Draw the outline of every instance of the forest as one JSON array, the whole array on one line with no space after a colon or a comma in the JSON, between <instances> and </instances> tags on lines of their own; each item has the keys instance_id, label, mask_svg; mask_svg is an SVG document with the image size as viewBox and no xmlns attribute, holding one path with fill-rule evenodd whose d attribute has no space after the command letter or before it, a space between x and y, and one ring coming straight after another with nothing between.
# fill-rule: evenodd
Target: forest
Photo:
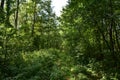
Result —
<instances>
[{"instance_id":1,"label":"forest","mask_svg":"<svg viewBox=\"0 0 120 80\"><path fill-rule=\"evenodd\" d=\"M120 80L120 0L68 0L68 4L62 9L61 16L56 16L56 15L51 6L51 0L0 0L0 80Z\"/></svg>"}]
</instances>

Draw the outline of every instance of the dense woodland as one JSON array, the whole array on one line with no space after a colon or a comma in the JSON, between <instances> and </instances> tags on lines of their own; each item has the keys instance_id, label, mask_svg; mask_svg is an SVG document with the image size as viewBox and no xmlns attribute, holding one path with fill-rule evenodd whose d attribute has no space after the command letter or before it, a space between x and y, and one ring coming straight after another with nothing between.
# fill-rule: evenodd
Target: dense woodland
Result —
<instances>
[{"instance_id":1,"label":"dense woodland","mask_svg":"<svg viewBox=\"0 0 120 80\"><path fill-rule=\"evenodd\" d=\"M51 5L51 0L0 0L0 80L120 80L120 0L68 0L68 4L63 8L62 13L60 17L56 16Z\"/></svg>"}]
</instances>

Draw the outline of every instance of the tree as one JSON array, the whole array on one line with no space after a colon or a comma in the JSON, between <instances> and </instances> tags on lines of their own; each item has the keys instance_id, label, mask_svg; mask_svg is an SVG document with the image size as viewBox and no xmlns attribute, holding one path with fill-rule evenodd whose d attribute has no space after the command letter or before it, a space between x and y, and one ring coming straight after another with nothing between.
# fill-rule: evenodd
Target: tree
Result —
<instances>
[{"instance_id":1,"label":"tree","mask_svg":"<svg viewBox=\"0 0 120 80\"><path fill-rule=\"evenodd\" d=\"M1 9L4 9L4 4L5 0L1 0Z\"/></svg>"},{"instance_id":2,"label":"tree","mask_svg":"<svg viewBox=\"0 0 120 80\"><path fill-rule=\"evenodd\" d=\"M87 64L89 64L89 62L91 59L95 59L96 62L102 61L104 63L99 65L103 65L114 64L108 67L117 67L119 62L119 57L118 59L119 53L119 43L120 41L116 38L118 38L116 34L120 34L119 33L117 30L117 26L119 19L120 18L116 17L120 15L116 14L117 9L118 5L117 0L115 1L109 0L107 1L103 0L99 1L95 0L73 0L69 0L69 5L68 5L63 9L63 13L61 19L61 24L63 27L63 29L67 29L64 31L67 31L67 34L63 33L66 35L65 39L67 39L67 43L70 43L68 44L67 44L70 52L68 53L72 53L72 57L74 55L76 60L74 61L80 63L82 63L78 60L81 60L84 58L85 63L87 60ZM110 58L112 61L110 63L109 60ZM78 58L77 60L76 56L78 56ZM115 63L112 63L113 60ZM79 55L83 55L82 57ZM110 70L110 69L111 68L107 69ZM74 37L77 36L76 38ZM102 67L103 68L106 66ZM78 47L78 51L77 49Z\"/></svg>"},{"instance_id":3,"label":"tree","mask_svg":"<svg viewBox=\"0 0 120 80\"><path fill-rule=\"evenodd\" d=\"M18 23L18 19L19 7L19 0L16 0L16 5L15 18L15 27L17 30L18 26L17 28Z\"/></svg>"}]
</instances>

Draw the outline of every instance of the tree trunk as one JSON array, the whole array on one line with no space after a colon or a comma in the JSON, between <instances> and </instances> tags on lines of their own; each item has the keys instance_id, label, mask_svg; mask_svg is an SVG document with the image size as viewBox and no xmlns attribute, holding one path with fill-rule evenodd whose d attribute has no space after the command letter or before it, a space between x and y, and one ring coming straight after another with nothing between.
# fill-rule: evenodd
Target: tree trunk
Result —
<instances>
[{"instance_id":1,"label":"tree trunk","mask_svg":"<svg viewBox=\"0 0 120 80\"><path fill-rule=\"evenodd\" d=\"M3 11L4 7L4 0L1 0L1 8Z\"/></svg>"},{"instance_id":2,"label":"tree trunk","mask_svg":"<svg viewBox=\"0 0 120 80\"><path fill-rule=\"evenodd\" d=\"M113 14L113 8L112 1L110 0L110 5L109 3L110 7L110 21L109 30L109 34L110 46L111 47L110 50L114 58L115 58L114 43L113 38L113 29L114 25Z\"/></svg>"},{"instance_id":3,"label":"tree trunk","mask_svg":"<svg viewBox=\"0 0 120 80\"><path fill-rule=\"evenodd\" d=\"M15 13L15 27L17 30L18 26L17 28L18 23L18 19L19 7L19 0L17 0L16 2L17 6L16 4L17 9Z\"/></svg>"},{"instance_id":4,"label":"tree trunk","mask_svg":"<svg viewBox=\"0 0 120 80\"><path fill-rule=\"evenodd\" d=\"M6 3L6 13L7 11L6 16L5 23L6 27L9 27L10 25L9 19L10 17L10 4L11 0L7 0Z\"/></svg>"},{"instance_id":5,"label":"tree trunk","mask_svg":"<svg viewBox=\"0 0 120 80\"><path fill-rule=\"evenodd\" d=\"M36 1L34 1L34 8L33 17L33 21L31 34L33 37L34 33L34 29L36 20Z\"/></svg>"}]
</instances>

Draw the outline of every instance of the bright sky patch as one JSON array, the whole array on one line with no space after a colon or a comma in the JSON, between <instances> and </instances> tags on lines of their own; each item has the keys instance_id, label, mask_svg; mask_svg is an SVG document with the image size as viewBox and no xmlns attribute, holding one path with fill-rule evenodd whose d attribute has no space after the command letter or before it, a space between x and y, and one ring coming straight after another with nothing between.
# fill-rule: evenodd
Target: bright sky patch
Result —
<instances>
[{"instance_id":1,"label":"bright sky patch","mask_svg":"<svg viewBox=\"0 0 120 80\"><path fill-rule=\"evenodd\" d=\"M52 5L53 9L57 16L60 16L62 8L66 5L68 0L52 0Z\"/></svg>"}]
</instances>

